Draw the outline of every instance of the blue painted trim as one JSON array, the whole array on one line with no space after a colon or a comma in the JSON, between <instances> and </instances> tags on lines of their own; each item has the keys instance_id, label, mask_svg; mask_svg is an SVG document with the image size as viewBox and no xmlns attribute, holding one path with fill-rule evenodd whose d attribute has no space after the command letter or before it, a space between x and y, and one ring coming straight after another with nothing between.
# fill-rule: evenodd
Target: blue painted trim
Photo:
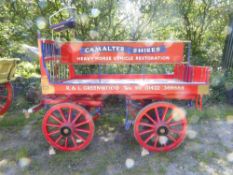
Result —
<instances>
[{"instance_id":1,"label":"blue painted trim","mask_svg":"<svg viewBox=\"0 0 233 175\"><path fill-rule=\"evenodd\" d=\"M191 65L190 61L191 59L191 42L189 42L188 45L188 58L187 56L188 61L188 65Z\"/></svg>"}]
</instances>

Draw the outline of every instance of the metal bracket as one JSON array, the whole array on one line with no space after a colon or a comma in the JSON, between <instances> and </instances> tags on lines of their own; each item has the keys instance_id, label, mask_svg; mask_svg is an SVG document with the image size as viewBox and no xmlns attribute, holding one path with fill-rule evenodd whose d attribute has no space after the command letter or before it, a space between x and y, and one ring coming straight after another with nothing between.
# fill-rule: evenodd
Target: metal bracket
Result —
<instances>
[{"instance_id":1,"label":"metal bracket","mask_svg":"<svg viewBox=\"0 0 233 175\"><path fill-rule=\"evenodd\" d=\"M126 96L125 101L125 106L126 104L125 109L125 130L129 130L131 126L132 126L134 121L133 120L129 120L129 111L128 106L130 102L129 98L128 100Z\"/></svg>"}]
</instances>

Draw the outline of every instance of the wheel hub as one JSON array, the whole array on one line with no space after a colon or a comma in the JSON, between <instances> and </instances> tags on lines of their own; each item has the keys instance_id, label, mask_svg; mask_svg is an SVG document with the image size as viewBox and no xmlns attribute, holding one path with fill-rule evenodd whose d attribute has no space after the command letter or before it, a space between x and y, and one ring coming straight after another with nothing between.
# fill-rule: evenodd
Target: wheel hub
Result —
<instances>
[{"instance_id":1,"label":"wheel hub","mask_svg":"<svg viewBox=\"0 0 233 175\"><path fill-rule=\"evenodd\" d=\"M168 128L165 126L160 126L157 130L157 134L160 136L166 136L168 133Z\"/></svg>"},{"instance_id":2,"label":"wheel hub","mask_svg":"<svg viewBox=\"0 0 233 175\"><path fill-rule=\"evenodd\" d=\"M72 131L69 127L65 126L63 127L62 127L60 131L63 136L70 136L72 132Z\"/></svg>"}]
</instances>

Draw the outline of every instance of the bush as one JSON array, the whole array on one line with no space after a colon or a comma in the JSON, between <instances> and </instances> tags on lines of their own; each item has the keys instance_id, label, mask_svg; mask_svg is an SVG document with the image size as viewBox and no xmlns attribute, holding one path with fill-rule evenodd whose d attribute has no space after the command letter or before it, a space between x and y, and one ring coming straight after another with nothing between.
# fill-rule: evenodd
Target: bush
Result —
<instances>
[{"instance_id":1,"label":"bush","mask_svg":"<svg viewBox=\"0 0 233 175\"><path fill-rule=\"evenodd\" d=\"M21 62L21 63L17 65L16 76L19 76L25 78L36 77L41 76L37 73L39 73L39 65L37 64L24 61Z\"/></svg>"},{"instance_id":2,"label":"bush","mask_svg":"<svg viewBox=\"0 0 233 175\"><path fill-rule=\"evenodd\" d=\"M208 102L213 103L220 103L227 102L233 104L233 71L224 72L221 70L216 71L212 72L211 76L210 85L210 94L207 100Z\"/></svg>"}]
</instances>

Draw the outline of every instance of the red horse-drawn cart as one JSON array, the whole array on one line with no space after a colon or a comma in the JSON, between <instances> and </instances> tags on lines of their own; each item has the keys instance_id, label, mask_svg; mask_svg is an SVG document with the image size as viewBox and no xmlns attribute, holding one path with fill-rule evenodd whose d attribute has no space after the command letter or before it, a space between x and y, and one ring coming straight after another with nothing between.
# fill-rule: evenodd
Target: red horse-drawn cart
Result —
<instances>
[{"instance_id":1,"label":"red horse-drawn cart","mask_svg":"<svg viewBox=\"0 0 233 175\"><path fill-rule=\"evenodd\" d=\"M0 61L0 118L3 116L10 106L12 101L13 95L13 89L11 84L10 81L14 79L14 74L16 66L16 62L20 60L16 59L11 59L1 58Z\"/></svg>"},{"instance_id":2,"label":"red horse-drawn cart","mask_svg":"<svg viewBox=\"0 0 233 175\"><path fill-rule=\"evenodd\" d=\"M171 100L171 99L195 101L198 109L202 108L202 96L208 93L208 84L210 73L209 67L193 66L189 64L190 53L190 42L177 41L173 42L169 41L165 42L130 41L96 42L66 42L58 43L53 40L38 39L41 74L41 82L43 98L40 105L30 110L30 112L34 111L43 106L50 106L43 119L42 128L43 133L47 141L54 147L63 151L78 151L87 147L90 143L94 135L94 124L93 119L100 115L100 110L103 105L104 97L111 95L124 95L126 98L126 126L130 124L134 124L134 136L141 146L150 151L159 152L163 152L172 150L176 148L182 143L185 138L187 127L186 113L183 109L165 100ZM102 72L103 66L118 65L132 65L134 64L147 66L153 64L166 64L173 65L174 69L173 73L167 74L146 73L134 74L107 74ZM64 28L74 26L72 19L70 19L58 24L51 26L54 31L60 31ZM79 69L93 65L98 65L98 72L85 74ZM130 114L134 117L134 121L130 122L127 115ZM189 62L184 64L184 54Z\"/></svg>"}]
</instances>

